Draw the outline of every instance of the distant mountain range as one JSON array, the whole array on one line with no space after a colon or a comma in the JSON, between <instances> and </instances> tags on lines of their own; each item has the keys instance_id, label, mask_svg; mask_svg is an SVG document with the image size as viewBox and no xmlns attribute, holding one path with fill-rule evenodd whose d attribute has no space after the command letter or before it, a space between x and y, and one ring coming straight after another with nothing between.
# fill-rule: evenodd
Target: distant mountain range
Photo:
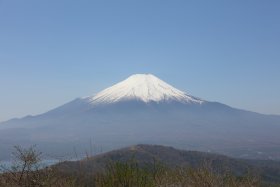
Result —
<instances>
[{"instance_id":1,"label":"distant mountain range","mask_svg":"<svg viewBox=\"0 0 280 187\"><path fill-rule=\"evenodd\" d=\"M19 119L13 119L0 124L0 159L9 158L12 145L26 145L37 144L42 151L53 155L70 155L74 153L82 154L92 144L97 145L104 150L110 150L132 144L146 143L170 145L179 148L221 153L232 156L242 158L280 159L280 116L272 115L265 115L233 108L217 102L210 102L190 95L173 87L151 74L136 74L121 82L93 96L76 99L59 107L37 116L29 116Z\"/></svg>"}]
</instances>

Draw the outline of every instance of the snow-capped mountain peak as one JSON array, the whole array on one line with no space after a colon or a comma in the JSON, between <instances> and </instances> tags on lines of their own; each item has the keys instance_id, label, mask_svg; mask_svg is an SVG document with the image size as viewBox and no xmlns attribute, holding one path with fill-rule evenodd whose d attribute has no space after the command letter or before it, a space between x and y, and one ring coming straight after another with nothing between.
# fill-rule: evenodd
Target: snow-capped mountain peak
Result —
<instances>
[{"instance_id":1,"label":"snow-capped mountain peak","mask_svg":"<svg viewBox=\"0 0 280 187\"><path fill-rule=\"evenodd\" d=\"M201 103L204 101L199 99L186 94L186 93L175 88L151 74L136 74L129 77L125 80L118 83L100 92L94 96L88 97L86 99L93 104L112 103L128 100L139 100L147 103L151 102L174 101L186 103Z\"/></svg>"}]
</instances>

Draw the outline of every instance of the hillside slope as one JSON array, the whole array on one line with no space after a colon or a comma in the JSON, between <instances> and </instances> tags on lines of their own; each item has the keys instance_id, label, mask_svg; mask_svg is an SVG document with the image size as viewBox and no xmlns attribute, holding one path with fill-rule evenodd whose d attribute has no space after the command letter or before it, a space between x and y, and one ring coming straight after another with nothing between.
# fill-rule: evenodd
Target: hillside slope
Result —
<instances>
[{"instance_id":1,"label":"hillside slope","mask_svg":"<svg viewBox=\"0 0 280 187\"><path fill-rule=\"evenodd\" d=\"M60 163L54 167L64 172L69 173L94 173L102 171L108 163L117 161L122 162L126 162L132 159L138 162L140 166L153 167L155 161L164 165L170 168L183 167L190 167L197 168L206 164L212 168L215 172L222 173L229 172L237 176L244 175L248 172L261 177L263 181L280 183L280 162L272 161L254 160L236 159L221 155L194 151L187 151L175 149L173 147L169 147L157 145L136 145L112 151L79 161L69 161Z\"/></svg>"}]
</instances>

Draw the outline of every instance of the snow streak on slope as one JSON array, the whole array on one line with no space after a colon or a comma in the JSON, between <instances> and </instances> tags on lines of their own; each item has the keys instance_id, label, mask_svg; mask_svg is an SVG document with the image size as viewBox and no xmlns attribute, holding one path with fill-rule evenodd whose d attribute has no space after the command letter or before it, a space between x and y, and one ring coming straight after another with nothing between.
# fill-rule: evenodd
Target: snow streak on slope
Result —
<instances>
[{"instance_id":1,"label":"snow streak on slope","mask_svg":"<svg viewBox=\"0 0 280 187\"><path fill-rule=\"evenodd\" d=\"M147 103L152 102L175 101L185 103L195 103L200 104L204 101L194 97L193 97L175 88L161 80L153 75L149 74L136 74L131 76L125 80L110 87L102 91L95 96L87 97L86 99L93 104L102 104L113 103L121 101L132 100L139 100Z\"/></svg>"}]
</instances>

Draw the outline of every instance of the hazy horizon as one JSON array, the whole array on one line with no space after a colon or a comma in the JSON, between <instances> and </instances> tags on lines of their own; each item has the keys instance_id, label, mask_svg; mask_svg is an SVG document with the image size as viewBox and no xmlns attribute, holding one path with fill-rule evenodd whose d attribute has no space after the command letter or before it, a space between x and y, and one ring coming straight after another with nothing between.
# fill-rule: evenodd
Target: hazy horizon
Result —
<instances>
[{"instance_id":1,"label":"hazy horizon","mask_svg":"<svg viewBox=\"0 0 280 187\"><path fill-rule=\"evenodd\" d=\"M280 46L279 1L237 1L231 2L217 1L213 2L203 1L143 1L139 2L123 1L76 1L62 0L58 2L54 0L44 1L28 0L24 1L16 0L0 0L0 97L0 122L13 118L42 113L68 102L76 98L95 94L104 89L136 73L151 73L175 87L192 95L210 101L217 101L238 108L266 114L273 114L280 115L280 92L279 81L280 58L279 54Z\"/></svg>"}]
</instances>

